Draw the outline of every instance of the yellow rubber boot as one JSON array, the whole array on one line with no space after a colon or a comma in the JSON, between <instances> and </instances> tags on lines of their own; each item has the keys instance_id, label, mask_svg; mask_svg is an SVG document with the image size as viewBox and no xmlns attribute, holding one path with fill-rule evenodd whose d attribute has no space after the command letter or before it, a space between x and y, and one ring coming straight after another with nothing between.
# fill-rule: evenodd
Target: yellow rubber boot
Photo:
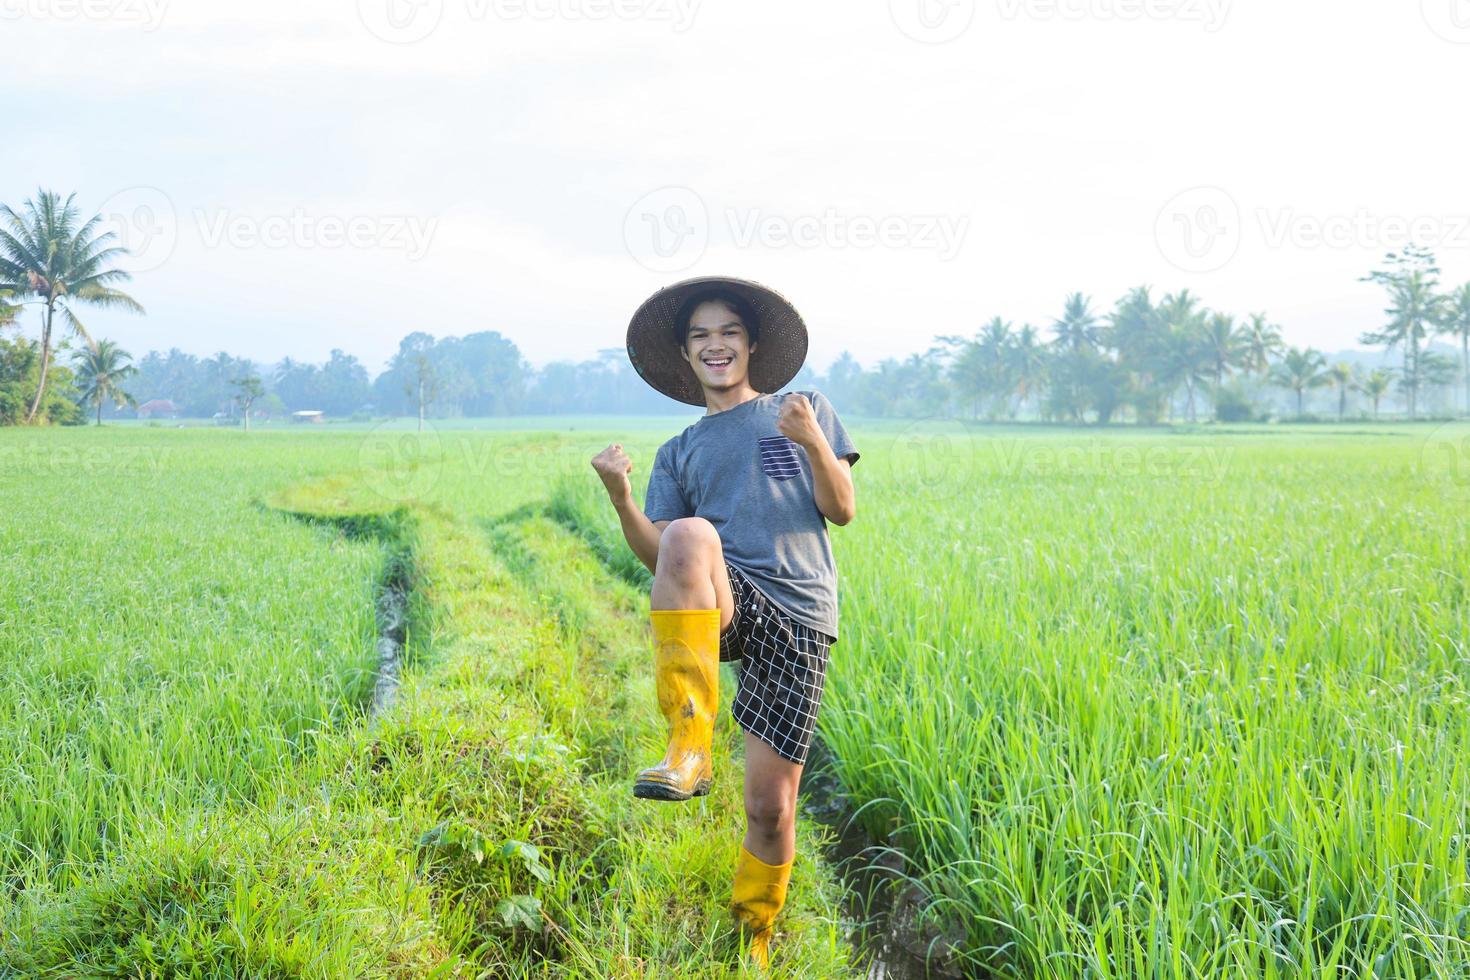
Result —
<instances>
[{"instance_id":1,"label":"yellow rubber boot","mask_svg":"<svg viewBox=\"0 0 1470 980\"><path fill-rule=\"evenodd\" d=\"M779 865L768 864L751 853L742 843L737 860L732 890L731 910L736 920L751 937L748 952L754 964L763 969L768 966L770 941L775 917L784 904L792 866L792 861Z\"/></svg>"},{"instance_id":2,"label":"yellow rubber boot","mask_svg":"<svg viewBox=\"0 0 1470 980\"><path fill-rule=\"evenodd\" d=\"M720 610L716 609L652 610L657 694L660 710L669 723L669 743L662 763L637 773L634 788L635 797L677 801L708 794L712 781L711 744L718 703Z\"/></svg>"}]
</instances>

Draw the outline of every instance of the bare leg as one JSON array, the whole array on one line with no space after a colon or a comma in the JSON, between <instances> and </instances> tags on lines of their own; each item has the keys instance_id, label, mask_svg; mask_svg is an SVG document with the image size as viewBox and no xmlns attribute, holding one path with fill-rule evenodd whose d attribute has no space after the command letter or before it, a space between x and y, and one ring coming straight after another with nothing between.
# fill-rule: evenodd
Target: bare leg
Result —
<instances>
[{"instance_id":1,"label":"bare leg","mask_svg":"<svg viewBox=\"0 0 1470 980\"><path fill-rule=\"evenodd\" d=\"M662 532L650 602L650 609L721 609L720 630L728 628L734 613L734 601L719 536L712 523L702 518L683 518L671 522Z\"/></svg>"},{"instance_id":2,"label":"bare leg","mask_svg":"<svg viewBox=\"0 0 1470 980\"><path fill-rule=\"evenodd\" d=\"M745 732L746 763L745 782L745 805L747 817L747 830L743 844L752 854L769 864L785 864L793 859L795 848L795 805L803 767L781 757L772 747L749 732Z\"/></svg>"}]
</instances>

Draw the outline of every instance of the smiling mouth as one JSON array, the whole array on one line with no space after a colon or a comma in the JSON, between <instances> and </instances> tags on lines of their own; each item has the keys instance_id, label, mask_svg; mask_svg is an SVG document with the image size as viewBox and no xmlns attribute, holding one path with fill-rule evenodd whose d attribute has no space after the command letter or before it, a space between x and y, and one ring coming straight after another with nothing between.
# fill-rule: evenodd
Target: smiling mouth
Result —
<instances>
[{"instance_id":1,"label":"smiling mouth","mask_svg":"<svg viewBox=\"0 0 1470 980\"><path fill-rule=\"evenodd\" d=\"M728 367L734 361L732 356L717 358L709 358L703 359L703 363L712 370L722 370Z\"/></svg>"}]
</instances>

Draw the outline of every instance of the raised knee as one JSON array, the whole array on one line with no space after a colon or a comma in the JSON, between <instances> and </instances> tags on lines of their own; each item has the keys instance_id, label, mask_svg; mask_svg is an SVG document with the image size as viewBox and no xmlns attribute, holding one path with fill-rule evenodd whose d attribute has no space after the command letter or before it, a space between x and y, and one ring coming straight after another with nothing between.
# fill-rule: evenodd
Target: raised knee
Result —
<instances>
[{"instance_id":1,"label":"raised knee","mask_svg":"<svg viewBox=\"0 0 1470 980\"><path fill-rule=\"evenodd\" d=\"M795 820L795 800L788 795L781 793L760 793L751 795L746 801L746 813L749 824L753 827L766 832L773 832L783 829Z\"/></svg>"},{"instance_id":2,"label":"raised knee","mask_svg":"<svg viewBox=\"0 0 1470 980\"><path fill-rule=\"evenodd\" d=\"M663 529L659 542L659 568L677 572L692 565L719 547L720 541L716 530L711 522L703 518L693 517L676 519Z\"/></svg>"}]
</instances>

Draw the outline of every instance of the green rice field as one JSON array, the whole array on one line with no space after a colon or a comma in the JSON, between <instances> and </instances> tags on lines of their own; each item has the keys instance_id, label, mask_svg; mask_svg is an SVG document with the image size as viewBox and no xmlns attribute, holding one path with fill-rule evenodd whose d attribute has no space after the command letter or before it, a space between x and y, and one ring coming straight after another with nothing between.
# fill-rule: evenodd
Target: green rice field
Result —
<instances>
[{"instance_id":1,"label":"green rice field","mask_svg":"<svg viewBox=\"0 0 1470 980\"><path fill-rule=\"evenodd\" d=\"M628 447L640 495L657 445L688 422L559 418L531 422L251 432L135 426L0 432L0 977L736 977L747 969L723 910L742 826L740 737L727 712L735 675L726 667L712 795L673 807L632 799L631 774L663 753L647 639L647 573L624 545L589 458L611 440ZM831 532L840 572L841 625L818 725L827 765L866 835L897 852L924 892L950 975L1032 978L1470 977L1470 425L1053 429L853 420L858 519ZM774 975L849 978L872 970L822 823L802 818L790 900L777 923ZM374 708L383 591L391 585L407 603L402 685L389 708Z\"/></svg>"}]
</instances>

